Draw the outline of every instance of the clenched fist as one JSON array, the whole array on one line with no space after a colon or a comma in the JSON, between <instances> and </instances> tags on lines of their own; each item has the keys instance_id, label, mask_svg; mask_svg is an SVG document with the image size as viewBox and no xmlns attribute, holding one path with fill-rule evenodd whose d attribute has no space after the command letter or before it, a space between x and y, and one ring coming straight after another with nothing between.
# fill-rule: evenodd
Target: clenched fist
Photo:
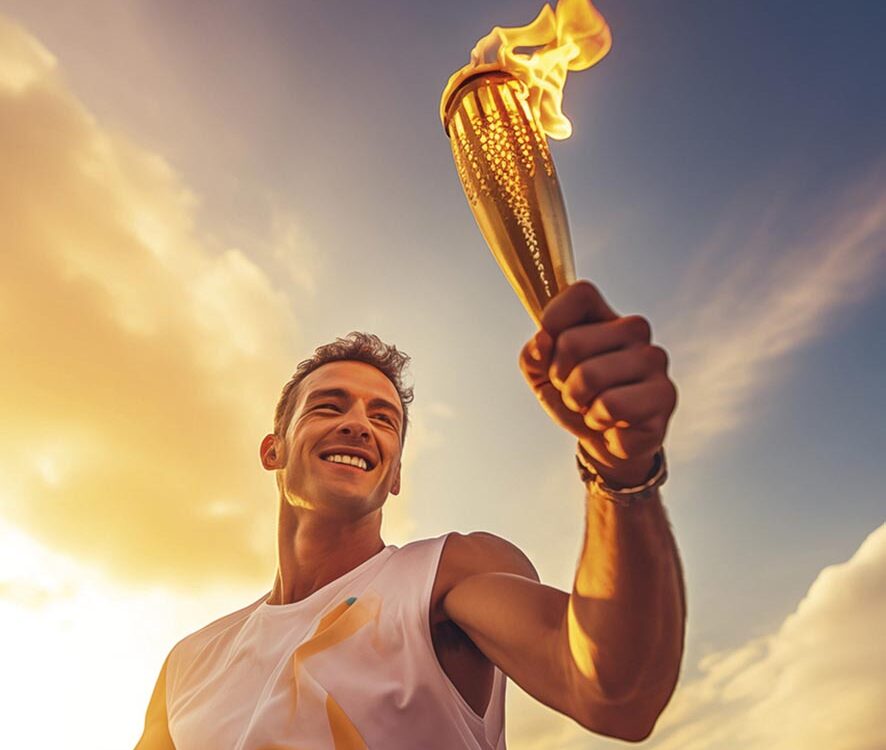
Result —
<instances>
[{"instance_id":1,"label":"clenched fist","mask_svg":"<svg viewBox=\"0 0 886 750\"><path fill-rule=\"evenodd\" d=\"M651 343L650 323L640 315L620 316L611 309L593 284L583 280L570 285L548 303L542 316L540 330L520 351L520 367L541 404L556 423L577 437L605 482L615 489L643 483L653 468L655 454L662 446L668 423L677 403L677 389L667 375L668 355L664 349Z\"/></svg>"}]
</instances>

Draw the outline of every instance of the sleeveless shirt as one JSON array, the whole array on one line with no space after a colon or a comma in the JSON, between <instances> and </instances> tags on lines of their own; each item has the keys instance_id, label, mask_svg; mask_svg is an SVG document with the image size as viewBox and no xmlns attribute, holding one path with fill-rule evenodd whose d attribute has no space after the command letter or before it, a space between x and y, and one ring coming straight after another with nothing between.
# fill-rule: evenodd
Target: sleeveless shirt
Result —
<instances>
[{"instance_id":1,"label":"sleeveless shirt","mask_svg":"<svg viewBox=\"0 0 886 750\"><path fill-rule=\"evenodd\" d=\"M414 541L400 548L393 544L297 603L268 605L269 592L248 606L219 619L181 640L171 650L167 665L166 694L168 725L177 750L504 750L505 675L495 666L491 699L484 716L478 716L459 693L436 659L428 617L432 589L447 533L437 538Z\"/></svg>"}]
</instances>

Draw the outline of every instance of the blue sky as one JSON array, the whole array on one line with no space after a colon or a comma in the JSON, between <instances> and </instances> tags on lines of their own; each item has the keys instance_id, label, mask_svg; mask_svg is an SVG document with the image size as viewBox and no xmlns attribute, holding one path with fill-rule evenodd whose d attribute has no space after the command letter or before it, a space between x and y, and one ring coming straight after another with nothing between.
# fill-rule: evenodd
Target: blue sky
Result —
<instances>
[{"instance_id":1,"label":"blue sky","mask_svg":"<svg viewBox=\"0 0 886 750\"><path fill-rule=\"evenodd\" d=\"M354 329L372 330L413 356L416 431L407 446L406 488L386 519L388 540L397 543L454 530L490 529L522 546L549 584L568 589L580 544L581 490L572 462L572 441L542 414L517 369L517 352L534 330L479 236L461 191L438 115L438 97L450 73L465 63L473 43L493 26L526 24L539 10L536 2L437 3L153 2L89 0L75 6L2 0L5 21L55 56L53 91L93 119L87 127L118 140L163 163L126 206L150 205L154 220L177 216L172 240L186 238L196 268L211 268L205 284L150 287L139 298L145 315L209 299L228 328L211 330L227 363L244 378L241 391L221 394L224 455L237 474L223 500L249 521L249 540L222 510L212 518L219 545L207 543L193 554L193 570L240 571L235 590L165 626L133 695L137 716L167 644L271 583L273 484L254 466L263 415L270 419L279 382L315 346ZM886 164L882 136L886 107L881 87L883 7L878 3L598 3L613 31L613 51L592 70L570 75L563 107L576 128L571 139L551 145L569 209L578 274L595 282L618 313L647 315L656 341L668 350L680 400L667 441L672 473L663 493L686 567L690 613L685 679L700 679L704 656L727 652L779 631L826 566L845 562L883 522L884 366ZM152 562L150 545L127 563L115 545L26 511L24 496L0 505L3 521L72 560L95 566L112 586L135 584L203 597L193 578ZM183 469L180 500L137 517L173 536L187 526L175 509L202 497L199 471ZM66 132L62 123L10 106L10 129ZM539 748L565 726L544 713L511 732L537 733ZM189 408L186 399L139 438L150 443ZM119 271L110 249L95 271L103 284ZM121 356L117 336L95 351L110 365ZM100 401L70 422L104 419ZM22 421L39 417L9 397ZM606 741L577 738L575 747L607 746ZM166 404L172 396L158 387L151 397ZM120 275L124 291L142 282ZM106 509L95 490L88 507ZM11 375L0 388L16 392ZM70 365L60 352L51 365Z\"/></svg>"}]
</instances>

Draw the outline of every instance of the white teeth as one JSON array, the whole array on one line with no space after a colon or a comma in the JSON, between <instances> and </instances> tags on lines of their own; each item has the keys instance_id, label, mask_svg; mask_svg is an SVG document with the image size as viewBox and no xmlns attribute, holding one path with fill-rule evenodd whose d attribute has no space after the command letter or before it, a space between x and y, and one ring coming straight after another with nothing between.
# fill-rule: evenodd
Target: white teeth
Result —
<instances>
[{"instance_id":1,"label":"white teeth","mask_svg":"<svg viewBox=\"0 0 886 750\"><path fill-rule=\"evenodd\" d=\"M361 457L339 454L326 456L325 460L337 463L342 463L359 467L364 471L368 470L368 465L365 459Z\"/></svg>"}]
</instances>

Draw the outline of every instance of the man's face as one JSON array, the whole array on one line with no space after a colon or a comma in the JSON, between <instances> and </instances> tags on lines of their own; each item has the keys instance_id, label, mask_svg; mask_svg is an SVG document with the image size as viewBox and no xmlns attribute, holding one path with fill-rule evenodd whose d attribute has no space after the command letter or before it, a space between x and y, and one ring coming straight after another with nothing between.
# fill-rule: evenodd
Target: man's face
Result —
<instances>
[{"instance_id":1,"label":"man's face","mask_svg":"<svg viewBox=\"0 0 886 750\"><path fill-rule=\"evenodd\" d=\"M398 494L400 487L400 468L403 413L398 393L392 382L378 369L366 363L354 361L339 361L326 364L311 373L301 382L295 410L287 431L285 444L286 464L282 478L285 498L293 505L311 508L336 517L357 518L381 507L389 493Z\"/></svg>"}]
</instances>

